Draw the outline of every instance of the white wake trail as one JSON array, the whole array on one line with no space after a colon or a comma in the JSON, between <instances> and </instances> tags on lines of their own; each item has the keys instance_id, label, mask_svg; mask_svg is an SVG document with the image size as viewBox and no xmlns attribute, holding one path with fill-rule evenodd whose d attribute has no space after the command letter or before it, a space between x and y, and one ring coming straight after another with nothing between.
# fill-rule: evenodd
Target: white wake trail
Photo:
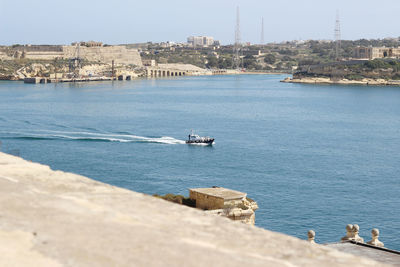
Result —
<instances>
[{"instance_id":1,"label":"white wake trail","mask_svg":"<svg viewBox=\"0 0 400 267\"><path fill-rule=\"evenodd\" d=\"M8 132L7 135L12 134L9 138L28 139L32 138L33 139L66 140L87 141L119 142L124 143L134 142L141 143L149 143L172 144L185 144L185 140L181 140L171 137L167 136L157 137L149 137L126 134L100 133L91 132L83 131L66 131L44 130L36 130L37 133Z\"/></svg>"}]
</instances>

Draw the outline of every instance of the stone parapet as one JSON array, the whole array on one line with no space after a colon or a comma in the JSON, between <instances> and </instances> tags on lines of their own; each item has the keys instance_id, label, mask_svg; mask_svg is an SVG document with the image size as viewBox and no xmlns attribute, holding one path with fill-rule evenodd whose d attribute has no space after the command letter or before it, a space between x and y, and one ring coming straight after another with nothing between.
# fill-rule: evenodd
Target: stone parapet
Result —
<instances>
[{"instance_id":1,"label":"stone parapet","mask_svg":"<svg viewBox=\"0 0 400 267\"><path fill-rule=\"evenodd\" d=\"M230 266L385 266L374 261L341 252L285 235L234 222L218 216L210 216L200 210L178 205L149 196L95 181L85 177L60 171L53 171L47 166L26 161L0 152L0 266L151 266Z\"/></svg>"}]
</instances>

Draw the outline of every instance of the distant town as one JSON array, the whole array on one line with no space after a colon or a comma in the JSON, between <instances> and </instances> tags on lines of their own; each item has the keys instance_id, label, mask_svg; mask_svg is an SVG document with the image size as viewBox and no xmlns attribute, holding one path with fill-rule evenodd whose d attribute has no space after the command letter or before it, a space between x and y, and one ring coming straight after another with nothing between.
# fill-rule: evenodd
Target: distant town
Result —
<instances>
[{"instance_id":1,"label":"distant town","mask_svg":"<svg viewBox=\"0 0 400 267\"><path fill-rule=\"evenodd\" d=\"M385 61L391 60L395 62L400 58L400 38L390 38L374 40L368 40L364 39L352 41L340 40L297 40L278 43L258 44L243 43L237 44L223 45L212 36L189 36L186 43L181 43L169 41L158 43L151 42L130 44L112 45L94 41L72 43L71 45L49 45L17 44L10 46L0 46L0 80L25 80L32 83L89 80L131 79L139 77L166 77L192 75L208 75L240 73L299 73L303 75L314 76L324 75L328 77L332 68L326 72L326 64L343 65L350 61L352 65L387 68L392 67L391 74L384 77L390 79L399 79L396 64L373 64L365 65L366 61L381 59ZM362 69L359 73L334 71L336 76L340 75L344 78L356 79L369 78L363 76L364 72ZM324 66L325 72L311 72L309 66ZM234 61L237 55L239 60Z\"/></svg>"}]
</instances>

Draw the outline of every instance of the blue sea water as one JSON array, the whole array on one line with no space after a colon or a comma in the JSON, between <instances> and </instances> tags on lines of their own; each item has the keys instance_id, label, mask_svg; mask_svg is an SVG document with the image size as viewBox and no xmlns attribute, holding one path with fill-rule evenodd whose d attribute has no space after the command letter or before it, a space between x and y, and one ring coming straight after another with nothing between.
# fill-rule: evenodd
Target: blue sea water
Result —
<instances>
[{"instance_id":1,"label":"blue sea water","mask_svg":"<svg viewBox=\"0 0 400 267\"><path fill-rule=\"evenodd\" d=\"M188 196L188 188L220 186L245 192L258 203L260 208L256 213L256 225L305 239L308 229L315 229L317 242L335 242L345 235L345 224L356 223L361 227L360 235L370 241L370 230L375 227L381 230L381 239L388 248L400 250L400 87L337 86L288 84L278 82L286 76L278 75L241 75L237 76L209 76L116 82L48 84L29 85L18 82L0 82L0 139L3 152L19 153L23 158L49 165L53 168L85 175L97 180L148 194L180 193ZM201 134L217 138L213 147L188 146L183 143L191 128Z\"/></svg>"}]
</instances>

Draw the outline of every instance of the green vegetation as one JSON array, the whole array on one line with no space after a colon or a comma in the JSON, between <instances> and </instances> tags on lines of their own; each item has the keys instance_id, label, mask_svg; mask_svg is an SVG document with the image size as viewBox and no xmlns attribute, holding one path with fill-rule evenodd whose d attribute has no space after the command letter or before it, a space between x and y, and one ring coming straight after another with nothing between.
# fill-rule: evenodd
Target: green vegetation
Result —
<instances>
[{"instance_id":1,"label":"green vegetation","mask_svg":"<svg viewBox=\"0 0 400 267\"><path fill-rule=\"evenodd\" d=\"M250 202L251 203L252 202L256 202L254 200L248 197L246 197L246 200Z\"/></svg>"},{"instance_id":2,"label":"green vegetation","mask_svg":"<svg viewBox=\"0 0 400 267\"><path fill-rule=\"evenodd\" d=\"M388 60L378 59L374 59L364 63L364 66L371 70L382 69L391 69L396 72L400 70L400 61L394 60Z\"/></svg>"},{"instance_id":3,"label":"green vegetation","mask_svg":"<svg viewBox=\"0 0 400 267\"><path fill-rule=\"evenodd\" d=\"M361 80L365 78L364 76L357 74L349 74L351 75L346 75L345 78L349 80Z\"/></svg>"},{"instance_id":4,"label":"green vegetation","mask_svg":"<svg viewBox=\"0 0 400 267\"><path fill-rule=\"evenodd\" d=\"M301 66L321 64L337 61L335 53L336 43L331 41L323 41L309 40L311 41L299 42L295 41L276 44L274 43L263 45L253 45L243 46L241 52L243 67L248 70L286 72L291 72ZM143 51L141 55L143 59L154 59L159 63L181 63L192 64L202 68L212 68L227 69L232 67L233 46L231 45L203 48L199 47L195 48L178 45L169 46L160 44L144 43L145 44L127 45L133 47L139 47ZM342 58L352 58L355 46L377 46L396 47L400 46L400 42L398 39L368 40L363 39L359 40L353 41L342 40L340 48L340 54Z\"/></svg>"},{"instance_id":5,"label":"green vegetation","mask_svg":"<svg viewBox=\"0 0 400 267\"><path fill-rule=\"evenodd\" d=\"M237 208L239 208L243 210L247 210L250 208L243 203L239 203L241 204L237 205Z\"/></svg>"},{"instance_id":6,"label":"green vegetation","mask_svg":"<svg viewBox=\"0 0 400 267\"><path fill-rule=\"evenodd\" d=\"M276 59L274 55L272 54L267 54L264 58L264 62L268 63L269 64L274 64L276 61ZM287 58L287 56L284 57Z\"/></svg>"},{"instance_id":7,"label":"green vegetation","mask_svg":"<svg viewBox=\"0 0 400 267\"><path fill-rule=\"evenodd\" d=\"M345 78L351 80L361 80L366 78L373 79L400 80L400 60L392 59L375 59L368 61L362 61L338 62L334 64L322 64L318 66L314 66L312 69L301 72L294 74L297 77L327 77L340 79Z\"/></svg>"}]
</instances>

